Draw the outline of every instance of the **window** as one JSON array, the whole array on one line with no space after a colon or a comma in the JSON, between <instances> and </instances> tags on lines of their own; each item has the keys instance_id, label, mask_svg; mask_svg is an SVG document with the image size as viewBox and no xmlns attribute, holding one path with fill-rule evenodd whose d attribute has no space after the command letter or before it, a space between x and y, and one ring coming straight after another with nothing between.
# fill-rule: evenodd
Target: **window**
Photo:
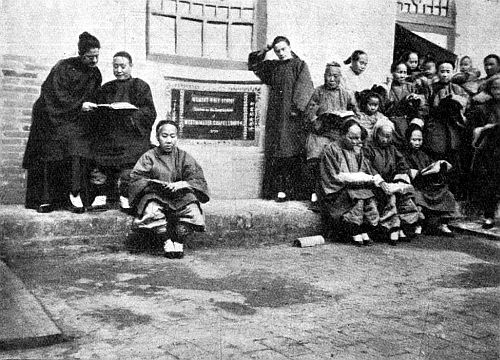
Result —
<instances>
[{"instance_id":1,"label":"window","mask_svg":"<svg viewBox=\"0 0 500 360\"><path fill-rule=\"evenodd\" d=\"M252 50L258 47L259 32L263 32L258 21L258 13L262 7L263 0L149 0L147 11L147 54L149 58L163 59L184 64L224 68L245 68L248 55Z\"/></svg>"},{"instance_id":2,"label":"window","mask_svg":"<svg viewBox=\"0 0 500 360\"><path fill-rule=\"evenodd\" d=\"M400 12L412 13L419 14L429 15L444 16L444 17L449 16L449 0L397 0L398 6Z\"/></svg>"}]
</instances>

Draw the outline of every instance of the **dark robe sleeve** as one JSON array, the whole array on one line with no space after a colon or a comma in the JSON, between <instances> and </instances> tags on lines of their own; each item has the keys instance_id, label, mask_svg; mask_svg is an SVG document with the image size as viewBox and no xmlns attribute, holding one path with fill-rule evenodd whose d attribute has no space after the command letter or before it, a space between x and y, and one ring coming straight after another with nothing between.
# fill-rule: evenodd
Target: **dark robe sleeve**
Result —
<instances>
[{"instance_id":1,"label":"dark robe sleeve","mask_svg":"<svg viewBox=\"0 0 500 360\"><path fill-rule=\"evenodd\" d=\"M153 189L149 181L152 177L152 172L154 161L152 153L148 151L140 157L130 174L129 197L130 204L136 204L140 199L140 195Z\"/></svg>"},{"instance_id":2,"label":"dark robe sleeve","mask_svg":"<svg viewBox=\"0 0 500 360\"><path fill-rule=\"evenodd\" d=\"M201 167L196 161L193 157L186 153L184 153L185 155L183 163L182 174L182 179L188 183L194 191L197 198L201 203L205 203L209 201L209 192L208 187L203 171Z\"/></svg>"},{"instance_id":3,"label":"dark robe sleeve","mask_svg":"<svg viewBox=\"0 0 500 360\"><path fill-rule=\"evenodd\" d=\"M140 79L134 79L135 83L133 88L135 92L134 96L133 103L139 110L134 112L131 116L130 119L134 127L138 129L142 135L149 135L157 115L150 87L148 84Z\"/></svg>"},{"instance_id":4,"label":"dark robe sleeve","mask_svg":"<svg viewBox=\"0 0 500 360\"><path fill-rule=\"evenodd\" d=\"M293 95L292 101L294 105L299 111L304 112L312 95L314 91L313 83L310 74L307 64L303 61L300 63L302 64L295 83L295 87Z\"/></svg>"},{"instance_id":5,"label":"dark robe sleeve","mask_svg":"<svg viewBox=\"0 0 500 360\"><path fill-rule=\"evenodd\" d=\"M366 166L366 172L343 172L341 168L340 148L332 144L326 146L320 163L320 184L325 195L337 193L345 188L357 188L365 186L368 187L373 187L373 177L377 172L370 166Z\"/></svg>"},{"instance_id":6,"label":"dark robe sleeve","mask_svg":"<svg viewBox=\"0 0 500 360\"><path fill-rule=\"evenodd\" d=\"M395 151L396 172L398 174L410 174L409 172L410 168L403 154L396 148Z\"/></svg>"},{"instance_id":7,"label":"dark robe sleeve","mask_svg":"<svg viewBox=\"0 0 500 360\"><path fill-rule=\"evenodd\" d=\"M305 116L306 122L310 131L316 131L320 129L321 124L318 120L317 112L319 108L320 104L319 94L319 90L318 88L314 90L312 95L306 107Z\"/></svg>"},{"instance_id":8,"label":"dark robe sleeve","mask_svg":"<svg viewBox=\"0 0 500 360\"><path fill-rule=\"evenodd\" d=\"M45 105L45 109L49 119L54 125L58 125L79 115L82 105L86 101L95 101L102 78L99 70L91 71L87 77L82 75L80 71L74 69L72 65L66 62L62 61L55 65L48 77L42 88L42 95ZM94 79L90 78L92 73Z\"/></svg>"},{"instance_id":9,"label":"dark robe sleeve","mask_svg":"<svg viewBox=\"0 0 500 360\"><path fill-rule=\"evenodd\" d=\"M256 76L258 76L265 84L269 85L271 81L271 76L272 68L271 63L273 62L269 60L265 60L266 55L265 51L259 50L261 51L256 51L249 54L248 65L248 69L254 72Z\"/></svg>"}]
</instances>

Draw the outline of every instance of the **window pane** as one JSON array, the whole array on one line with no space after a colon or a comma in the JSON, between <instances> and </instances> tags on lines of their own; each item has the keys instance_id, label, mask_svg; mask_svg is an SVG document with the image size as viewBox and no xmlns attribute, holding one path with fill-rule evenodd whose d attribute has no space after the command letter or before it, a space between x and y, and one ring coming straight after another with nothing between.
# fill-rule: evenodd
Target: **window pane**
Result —
<instances>
[{"instance_id":1,"label":"window pane","mask_svg":"<svg viewBox=\"0 0 500 360\"><path fill-rule=\"evenodd\" d=\"M182 1L180 2L179 3L179 14L184 15L188 15L190 10L190 4L191 3Z\"/></svg>"},{"instance_id":2,"label":"window pane","mask_svg":"<svg viewBox=\"0 0 500 360\"><path fill-rule=\"evenodd\" d=\"M149 49L151 53L169 54L175 54L175 18L162 16L151 16L150 19L149 45Z\"/></svg>"},{"instance_id":3,"label":"window pane","mask_svg":"<svg viewBox=\"0 0 500 360\"><path fill-rule=\"evenodd\" d=\"M246 21L250 21L249 22L253 20L253 9L242 9L242 20Z\"/></svg>"},{"instance_id":4,"label":"window pane","mask_svg":"<svg viewBox=\"0 0 500 360\"><path fill-rule=\"evenodd\" d=\"M197 16L202 16L203 14L203 6L202 4L194 3L191 7L191 14Z\"/></svg>"},{"instance_id":5,"label":"window pane","mask_svg":"<svg viewBox=\"0 0 500 360\"><path fill-rule=\"evenodd\" d=\"M163 10L162 9L162 1L160 0L151 0L149 4L150 10L151 11L155 12Z\"/></svg>"},{"instance_id":6,"label":"window pane","mask_svg":"<svg viewBox=\"0 0 500 360\"><path fill-rule=\"evenodd\" d=\"M230 31L229 46L229 57L234 60L247 60L248 53L252 52L251 51L252 31L252 26L248 25L231 25Z\"/></svg>"},{"instance_id":7,"label":"window pane","mask_svg":"<svg viewBox=\"0 0 500 360\"><path fill-rule=\"evenodd\" d=\"M214 6L205 6L205 16L209 18L214 18L216 15L216 7Z\"/></svg>"},{"instance_id":8,"label":"window pane","mask_svg":"<svg viewBox=\"0 0 500 360\"><path fill-rule=\"evenodd\" d=\"M227 19L228 17L228 7L218 7L217 10L216 15L217 13L217 18L223 19Z\"/></svg>"},{"instance_id":9,"label":"window pane","mask_svg":"<svg viewBox=\"0 0 500 360\"><path fill-rule=\"evenodd\" d=\"M231 8L230 11L230 17L234 20L239 19L241 15L240 16L241 11L240 8Z\"/></svg>"},{"instance_id":10,"label":"window pane","mask_svg":"<svg viewBox=\"0 0 500 360\"><path fill-rule=\"evenodd\" d=\"M212 58L227 59L227 25L219 23L207 23L204 35L204 56Z\"/></svg>"},{"instance_id":11,"label":"window pane","mask_svg":"<svg viewBox=\"0 0 500 360\"><path fill-rule=\"evenodd\" d=\"M187 56L202 57L202 22L186 19L181 19L179 23L178 34L178 54Z\"/></svg>"},{"instance_id":12,"label":"window pane","mask_svg":"<svg viewBox=\"0 0 500 360\"><path fill-rule=\"evenodd\" d=\"M175 14L176 10L176 1L174 0L164 0L163 3L163 11L171 14Z\"/></svg>"}]
</instances>

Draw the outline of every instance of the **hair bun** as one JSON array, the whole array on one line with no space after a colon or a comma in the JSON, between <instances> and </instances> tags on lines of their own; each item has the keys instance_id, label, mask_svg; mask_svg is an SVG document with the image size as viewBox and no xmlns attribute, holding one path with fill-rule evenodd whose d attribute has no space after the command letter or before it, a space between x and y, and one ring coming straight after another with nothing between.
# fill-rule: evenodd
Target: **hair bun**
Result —
<instances>
[{"instance_id":1,"label":"hair bun","mask_svg":"<svg viewBox=\"0 0 500 360\"><path fill-rule=\"evenodd\" d=\"M87 39L93 37L91 34L85 31L86 32L84 32L79 35L79 39Z\"/></svg>"}]
</instances>

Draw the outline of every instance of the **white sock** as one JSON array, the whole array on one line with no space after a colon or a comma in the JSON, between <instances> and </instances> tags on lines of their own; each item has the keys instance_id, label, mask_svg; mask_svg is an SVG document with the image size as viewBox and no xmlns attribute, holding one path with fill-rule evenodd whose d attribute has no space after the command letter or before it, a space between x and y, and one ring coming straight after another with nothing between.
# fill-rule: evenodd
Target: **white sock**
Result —
<instances>
[{"instance_id":1,"label":"white sock","mask_svg":"<svg viewBox=\"0 0 500 360\"><path fill-rule=\"evenodd\" d=\"M449 228L447 224L442 224L441 226L441 230L446 233L451 233L451 230Z\"/></svg>"},{"instance_id":2,"label":"white sock","mask_svg":"<svg viewBox=\"0 0 500 360\"><path fill-rule=\"evenodd\" d=\"M418 235L420 235L422 232L422 226L418 225L417 227L416 225L415 231L414 233Z\"/></svg>"},{"instance_id":3,"label":"white sock","mask_svg":"<svg viewBox=\"0 0 500 360\"><path fill-rule=\"evenodd\" d=\"M358 234L353 236L353 240L356 242L361 243L363 242L363 238L361 234Z\"/></svg>"},{"instance_id":4,"label":"white sock","mask_svg":"<svg viewBox=\"0 0 500 360\"><path fill-rule=\"evenodd\" d=\"M397 241L399 238L399 231L395 231L390 233L390 240L393 241Z\"/></svg>"},{"instance_id":5,"label":"white sock","mask_svg":"<svg viewBox=\"0 0 500 360\"><path fill-rule=\"evenodd\" d=\"M73 196L70 192L70 201L73 206L77 208L81 208L83 207L83 203L79 194L77 196Z\"/></svg>"},{"instance_id":6,"label":"white sock","mask_svg":"<svg viewBox=\"0 0 500 360\"><path fill-rule=\"evenodd\" d=\"M183 252L183 245L182 243L174 242L173 241L174 250L172 251L179 252Z\"/></svg>"},{"instance_id":7,"label":"white sock","mask_svg":"<svg viewBox=\"0 0 500 360\"><path fill-rule=\"evenodd\" d=\"M369 241L370 239L369 235L366 233L362 233L361 236L362 236L362 240L365 241Z\"/></svg>"},{"instance_id":8,"label":"white sock","mask_svg":"<svg viewBox=\"0 0 500 360\"><path fill-rule=\"evenodd\" d=\"M119 198L121 208L124 209L130 209L129 201L128 198L124 197L125 196L120 196L120 200Z\"/></svg>"},{"instance_id":9,"label":"white sock","mask_svg":"<svg viewBox=\"0 0 500 360\"><path fill-rule=\"evenodd\" d=\"M403 230L400 230L399 233L399 238L406 238L406 235Z\"/></svg>"},{"instance_id":10,"label":"white sock","mask_svg":"<svg viewBox=\"0 0 500 360\"><path fill-rule=\"evenodd\" d=\"M317 202L318 200L317 194L315 193L314 192L311 196L311 202Z\"/></svg>"},{"instance_id":11,"label":"white sock","mask_svg":"<svg viewBox=\"0 0 500 360\"><path fill-rule=\"evenodd\" d=\"M277 197L280 199L284 199L286 198L286 194L283 192L278 192Z\"/></svg>"},{"instance_id":12,"label":"white sock","mask_svg":"<svg viewBox=\"0 0 500 360\"><path fill-rule=\"evenodd\" d=\"M94 207L98 206L102 206L106 205L107 200L107 196L105 195L98 195L100 196L96 196L91 206Z\"/></svg>"},{"instance_id":13,"label":"white sock","mask_svg":"<svg viewBox=\"0 0 500 360\"><path fill-rule=\"evenodd\" d=\"M165 241L164 246L164 251L167 252L171 252L175 251L174 246L174 244L171 239L169 239Z\"/></svg>"}]
</instances>

